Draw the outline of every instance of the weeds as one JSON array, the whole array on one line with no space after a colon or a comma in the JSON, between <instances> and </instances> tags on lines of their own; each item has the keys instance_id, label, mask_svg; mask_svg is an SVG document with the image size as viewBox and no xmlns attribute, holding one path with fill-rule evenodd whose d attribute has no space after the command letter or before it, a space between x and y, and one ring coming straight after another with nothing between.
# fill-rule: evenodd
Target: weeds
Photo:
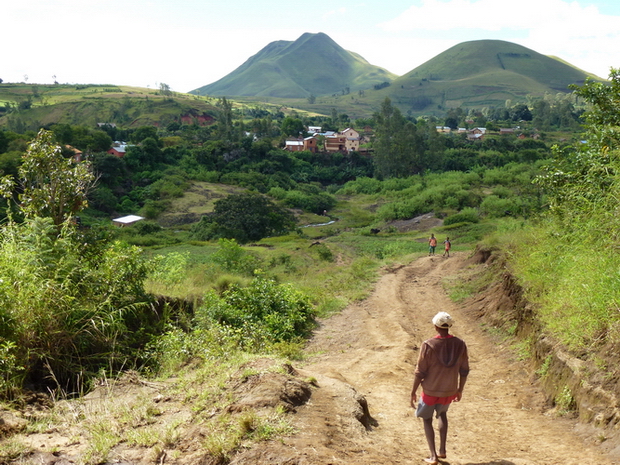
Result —
<instances>
[{"instance_id":1,"label":"weeds","mask_svg":"<svg viewBox=\"0 0 620 465\"><path fill-rule=\"evenodd\" d=\"M548 375L551 364L553 357L550 353L545 359L541 365L536 372L537 375L542 378L546 377Z\"/></svg>"},{"instance_id":2,"label":"weeds","mask_svg":"<svg viewBox=\"0 0 620 465\"><path fill-rule=\"evenodd\" d=\"M12 438L6 440L2 442L2 446L0 449L0 460L4 463L9 463L7 462L18 460L28 455L30 448L20 439L16 439Z\"/></svg>"},{"instance_id":3,"label":"weeds","mask_svg":"<svg viewBox=\"0 0 620 465\"><path fill-rule=\"evenodd\" d=\"M85 426L90 437L87 448L81 456L81 460L84 465L94 465L107 461L110 451L122 439L114 426L116 425L107 418L98 419L93 418L91 423L87 423Z\"/></svg>"},{"instance_id":4,"label":"weeds","mask_svg":"<svg viewBox=\"0 0 620 465\"><path fill-rule=\"evenodd\" d=\"M572 394L571 390L568 386L564 386L561 392L556 396L554 400L555 404L558 408L561 415L565 415L575 408L575 400Z\"/></svg>"}]
</instances>

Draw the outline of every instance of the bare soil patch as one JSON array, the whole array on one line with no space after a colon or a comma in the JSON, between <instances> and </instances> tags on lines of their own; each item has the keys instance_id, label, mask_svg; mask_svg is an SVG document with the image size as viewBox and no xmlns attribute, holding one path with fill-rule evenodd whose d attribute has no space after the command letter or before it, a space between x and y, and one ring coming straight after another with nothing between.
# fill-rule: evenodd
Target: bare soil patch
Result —
<instances>
[{"instance_id":1,"label":"bare soil patch","mask_svg":"<svg viewBox=\"0 0 620 465\"><path fill-rule=\"evenodd\" d=\"M396 220L389 222L386 226L395 228L400 232L425 231L429 231L443 224L443 220L436 217L433 212L425 214L406 220Z\"/></svg>"}]
</instances>

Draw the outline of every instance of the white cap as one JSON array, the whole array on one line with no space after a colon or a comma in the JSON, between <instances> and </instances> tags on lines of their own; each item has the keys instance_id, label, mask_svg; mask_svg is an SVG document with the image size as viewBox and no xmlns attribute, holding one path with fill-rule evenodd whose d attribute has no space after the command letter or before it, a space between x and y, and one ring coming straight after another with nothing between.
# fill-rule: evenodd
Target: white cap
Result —
<instances>
[{"instance_id":1,"label":"white cap","mask_svg":"<svg viewBox=\"0 0 620 465\"><path fill-rule=\"evenodd\" d=\"M453 325L454 321L450 315L448 313L444 312L439 312L433 317L432 321L435 326L442 328L449 328Z\"/></svg>"}]
</instances>

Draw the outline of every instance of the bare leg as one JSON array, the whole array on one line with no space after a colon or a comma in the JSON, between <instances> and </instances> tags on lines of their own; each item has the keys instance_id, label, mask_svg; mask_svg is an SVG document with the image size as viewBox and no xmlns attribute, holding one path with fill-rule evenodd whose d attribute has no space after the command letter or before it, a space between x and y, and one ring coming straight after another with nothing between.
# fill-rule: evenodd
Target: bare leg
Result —
<instances>
[{"instance_id":1,"label":"bare leg","mask_svg":"<svg viewBox=\"0 0 620 465\"><path fill-rule=\"evenodd\" d=\"M437 455L435 443L435 434L432 422L432 417L428 419L424 419L424 428L425 434L430 451L430 460L427 460L427 462L432 463L436 463L437 459Z\"/></svg>"},{"instance_id":2,"label":"bare leg","mask_svg":"<svg viewBox=\"0 0 620 465\"><path fill-rule=\"evenodd\" d=\"M446 458L446 446L448 429L448 425L447 412L443 412L445 413L440 414L438 421L439 434L440 438L440 444L438 457L442 458Z\"/></svg>"}]
</instances>

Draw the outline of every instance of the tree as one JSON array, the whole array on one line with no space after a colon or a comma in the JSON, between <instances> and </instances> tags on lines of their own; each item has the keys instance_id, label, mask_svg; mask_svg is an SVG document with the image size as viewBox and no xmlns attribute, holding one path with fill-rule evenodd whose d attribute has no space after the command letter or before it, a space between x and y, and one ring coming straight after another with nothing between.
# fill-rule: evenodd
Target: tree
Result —
<instances>
[{"instance_id":1,"label":"tree","mask_svg":"<svg viewBox=\"0 0 620 465\"><path fill-rule=\"evenodd\" d=\"M231 195L215 202L214 212L208 216L204 216L192 231L194 236L201 240L220 238L236 239L239 243L245 243L273 235L285 233L295 227L295 218L289 211L278 206L264 196L256 193L242 193Z\"/></svg>"},{"instance_id":2,"label":"tree","mask_svg":"<svg viewBox=\"0 0 620 465\"><path fill-rule=\"evenodd\" d=\"M286 136L294 136L299 137L299 135L305 133L305 128L301 119L291 117L287 116L283 120L281 124L281 132Z\"/></svg>"},{"instance_id":3,"label":"tree","mask_svg":"<svg viewBox=\"0 0 620 465\"><path fill-rule=\"evenodd\" d=\"M523 104L517 104L511 109L512 117L512 121L532 121L532 114L527 105Z\"/></svg>"},{"instance_id":4,"label":"tree","mask_svg":"<svg viewBox=\"0 0 620 465\"><path fill-rule=\"evenodd\" d=\"M232 111L233 107L231 102L224 97L218 101L217 106L219 110L218 115L218 129L221 140L228 142L231 142L233 139L233 118Z\"/></svg>"},{"instance_id":5,"label":"tree","mask_svg":"<svg viewBox=\"0 0 620 465\"><path fill-rule=\"evenodd\" d=\"M42 217L51 217L55 225L59 225L82 210L88 205L87 198L88 193L94 187L95 179L88 162L75 163L71 158L63 158L61 148L53 142L53 135L50 131L41 130L35 139L29 146L23 157L23 161L18 171L19 207L27 218ZM15 184L14 177L6 176L1 180L0 191L5 198L12 197Z\"/></svg>"},{"instance_id":6,"label":"tree","mask_svg":"<svg viewBox=\"0 0 620 465\"><path fill-rule=\"evenodd\" d=\"M607 219L600 221L600 227L610 228L616 234L618 223L618 198L620 191L618 180L620 169L620 69L610 69L610 84L587 80L583 87L573 86L576 95L583 98L593 106L586 114L586 125L585 144L564 148L554 147L552 160L544 168L544 174L537 178L536 182L544 188L549 196L552 210L565 220L565 225L580 225L581 220L594 217L594 211L603 212Z\"/></svg>"},{"instance_id":7,"label":"tree","mask_svg":"<svg viewBox=\"0 0 620 465\"><path fill-rule=\"evenodd\" d=\"M156 127L152 126L142 126L138 128L131 134L130 139L133 143L137 144L141 143L144 139L148 138L152 138L158 140L159 140L158 131Z\"/></svg>"},{"instance_id":8,"label":"tree","mask_svg":"<svg viewBox=\"0 0 620 465\"><path fill-rule=\"evenodd\" d=\"M173 94L169 85L165 83L160 83L160 86L159 86L161 94L166 97L169 97Z\"/></svg>"},{"instance_id":9,"label":"tree","mask_svg":"<svg viewBox=\"0 0 620 465\"><path fill-rule=\"evenodd\" d=\"M377 175L384 178L395 177L403 177L419 173L425 169L426 165L423 158L424 150L424 141L417 131L416 125L406 120L398 108L393 107L390 99L386 98L382 104L381 111L375 114L376 128L376 135L374 144L375 150L375 167Z\"/></svg>"}]
</instances>

